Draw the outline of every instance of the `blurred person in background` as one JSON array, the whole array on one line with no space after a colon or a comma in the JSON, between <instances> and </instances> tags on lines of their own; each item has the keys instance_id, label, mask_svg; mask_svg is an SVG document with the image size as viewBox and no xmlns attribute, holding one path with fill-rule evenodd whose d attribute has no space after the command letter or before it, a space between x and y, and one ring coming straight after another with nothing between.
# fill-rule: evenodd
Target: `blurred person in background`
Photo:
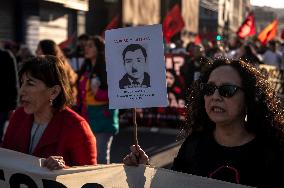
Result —
<instances>
[{"instance_id":1,"label":"blurred person in background","mask_svg":"<svg viewBox=\"0 0 284 188\"><path fill-rule=\"evenodd\" d=\"M10 50L8 51L12 52L13 56L16 57L17 57L18 52L20 48L19 44L13 41L9 40L3 42L3 48L6 50Z\"/></svg>"},{"instance_id":2,"label":"blurred person in background","mask_svg":"<svg viewBox=\"0 0 284 188\"><path fill-rule=\"evenodd\" d=\"M89 38L89 35L85 34L81 34L77 39L77 44L75 49L71 54L69 58L70 58L70 63L73 69L78 73L80 70L84 62L85 58L85 47Z\"/></svg>"},{"instance_id":3,"label":"blurred person in background","mask_svg":"<svg viewBox=\"0 0 284 188\"><path fill-rule=\"evenodd\" d=\"M64 63L58 57L48 55L32 58L24 62L19 74L21 84L19 92L21 105L12 115L3 140L2 147L46 159L43 164L46 167L51 170L63 169L67 166L97 165L96 140L86 120L69 108L72 98Z\"/></svg>"},{"instance_id":4,"label":"blurred person in background","mask_svg":"<svg viewBox=\"0 0 284 188\"><path fill-rule=\"evenodd\" d=\"M169 107L182 108L185 106L185 103L184 98L185 100L184 93L185 89L179 81L178 82L177 76L175 70L171 69L167 69L166 71L166 75L167 89L169 103Z\"/></svg>"},{"instance_id":5,"label":"blurred person in background","mask_svg":"<svg viewBox=\"0 0 284 188\"><path fill-rule=\"evenodd\" d=\"M279 46L277 42L273 40L268 42L268 48L263 55L263 63L268 65L275 66L275 67L283 69L284 67L282 54L278 49Z\"/></svg>"},{"instance_id":6,"label":"blurred person in background","mask_svg":"<svg viewBox=\"0 0 284 188\"><path fill-rule=\"evenodd\" d=\"M227 50L226 48L227 54L226 52L226 57L230 59L236 58L236 53L237 55L238 51L242 44L242 42L239 37L235 36L231 37L230 37L228 41Z\"/></svg>"},{"instance_id":7,"label":"blurred person in background","mask_svg":"<svg viewBox=\"0 0 284 188\"><path fill-rule=\"evenodd\" d=\"M257 66L262 63L258 57L256 51L253 46L249 44L244 44L246 45L242 45L239 51L238 56L241 59L247 62L253 64L251 65Z\"/></svg>"},{"instance_id":8,"label":"blurred person in background","mask_svg":"<svg viewBox=\"0 0 284 188\"><path fill-rule=\"evenodd\" d=\"M29 46L24 45L21 45L16 57L18 64L18 69L20 69L22 65L23 62L30 58L34 57L34 56L31 51L28 47Z\"/></svg>"},{"instance_id":9,"label":"blurred person in background","mask_svg":"<svg viewBox=\"0 0 284 188\"><path fill-rule=\"evenodd\" d=\"M190 51L191 55L185 59L186 61L183 67L181 67L181 74L184 78L186 88L191 88L194 81L198 79L200 75L201 69L202 71L203 63L205 58L205 54L203 46L200 44L201 45L197 45L190 43L192 44L188 44L188 51L190 48L191 52Z\"/></svg>"},{"instance_id":10,"label":"blurred person in background","mask_svg":"<svg viewBox=\"0 0 284 188\"><path fill-rule=\"evenodd\" d=\"M18 101L18 87L17 66L15 58L13 54L9 51L0 48L0 57L1 61L0 76L2 91L0 101L0 143L1 143L3 135L5 124L8 121L10 113L16 108Z\"/></svg>"},{"instance_id":11,"label":"blurred person in background","mask_svg":"<svg viewBox=\"0 0 284 188\"><path fill-rule=\"evenodd\" d=\"M85 49L85 61L81 68L79 73L78 88L78 107L83 117L85 117L88 121L94 134L95 134L97 140L98 160L98 164L110 164L110 152L112 140L114 135L118 133L119 127L119 123L118 110L110 109L108 105L107 78L105 56L104 52L105 48L104 40L99 36L91 36L87 42Z\"/></svg>"},{"instance_id":12,"label":"blurred person in background","mask_svg":"<svg viewBox=\"0 0 284 188\"><path fill-rule=\"evenodd\" d=\"M70 65L68 61L64 55L62 51L56 43L52 40L47 39L45 40L41 40L38 45L36 50L36 54L37 56L44 55L52 55L58 57L64 64L65 70L66 70L69 82L72 92L72 102L73 106L76 106L77 92L77 75L73 69Z\"/></svg>"}]
</instances>

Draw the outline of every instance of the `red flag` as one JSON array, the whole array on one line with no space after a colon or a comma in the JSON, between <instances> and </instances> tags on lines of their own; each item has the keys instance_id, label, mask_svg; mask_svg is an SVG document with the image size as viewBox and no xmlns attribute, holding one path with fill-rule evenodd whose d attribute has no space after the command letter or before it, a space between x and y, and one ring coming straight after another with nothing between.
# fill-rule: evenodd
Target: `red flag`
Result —
<instances>
[{"instance_id":1,"label":"red flag","mask_svg":"<svg viewBox=\"0 0 284 188\"><path fill-rule=\"evenodd\" d=\"M194 41L195 44L197 45L201 44L201 39L200 35L196 35L198 36L195 36Z\"/></svg>"},{"instance_id":2,"label":"red flag","mask_svg":"<svg viewBox=\"0 0 284 188\"><path fill-rule=\"evenodd\" d=\"M256 34L255 21L253 13L251 12L247 17L240 27L239 28L237 32L237 34L239 37L243 39L244 38L248 36L252 36Z\"/></svg>"},{"instance_id":3,"label":"red flag","mask_svg":"<svg viewBox=\"0 0 284 188\"><path fill-rule=\"evenodd\" d=\"M281 36L281 37L284 41L284 29L282 29Z\"/></svg>"},{"instance_id":4,"label":"red flag","mask_svg":"<svg viewBox=\"0 0 284 188\"><path fill-rule=\"evenodd\" d=\"M74 31L74 33L72 35L65 40L58 44L58 46L62 49L67 48L73 41L76 35Z\"/></svg>"},{"instance_id":5,"label":"red flag","mask_svg":"<svg viewBox=\"0 0 284 188\"><path fill-rule=\"evenodd\" d=\"M105 33L105 31L108 30L118 28L119 24L119 20L120 16L118 15L116 15L106 27L102 33L101 35L104 39Z\"/></svg>"},{"instance_id":6,"label":"red flag","mask_svg":"<svg viewBox=\"0 0 284 188\"><path fill-rule=\"evenodd\" d=\"M261 42L262 44L266 44L267 42L271 40L275 37L277 33L278 21L276 18L274 21L264 28L258 36L258 38Z\"/></svg>"},{"instance_id":7,"label":"red flag","mask_svg":"<svg viewBox=\"0 0 284 188\"><path fill-rule=\"evenodd\" d=\"M108 30L117 28L119 24L119 15L116 15L106 27L105 30Z\"/></svg>"},{"instance_id":8,"label":"red flag","mask_svg":"<svg viewBox=\"0 0 284 188\"><path fill-rule=\"evenodd\" d=\"M181 14L180 6L177 3L167 14L163 22L163 32L167 43L169 43L171 38L177 33L181 31L185 25L184 21Z\"/></svg>"}]
</instances>

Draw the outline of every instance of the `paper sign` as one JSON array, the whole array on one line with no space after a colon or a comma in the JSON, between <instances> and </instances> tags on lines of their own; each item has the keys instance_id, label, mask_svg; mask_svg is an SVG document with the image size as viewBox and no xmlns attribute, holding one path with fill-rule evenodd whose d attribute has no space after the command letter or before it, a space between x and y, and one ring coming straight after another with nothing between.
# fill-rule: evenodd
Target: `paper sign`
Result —
<instances>
[{"instance_id":1,"label":"paper sign","mask_svg":"<svg viewBox=\"0 0 284 188\"><path fill-rule=\"evenodd\" d=\"M158 25L134 27L115 29L106 31L105 40L106 48L107 76L108 84L109 108L114 109L139 108L154 107L164 107L168 105L166 85L164 50L162 32L162 27L159 23Z\"/></svg>"}]
</instances>

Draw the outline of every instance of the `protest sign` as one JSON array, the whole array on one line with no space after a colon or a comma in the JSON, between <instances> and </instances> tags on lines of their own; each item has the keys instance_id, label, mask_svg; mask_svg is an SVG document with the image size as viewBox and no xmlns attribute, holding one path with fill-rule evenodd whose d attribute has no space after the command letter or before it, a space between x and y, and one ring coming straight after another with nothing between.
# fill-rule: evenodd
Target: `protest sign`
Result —
<instances>
[{"instance_id":1,"label":"protest sign","mask_svg":"<svg viewBox=\"0 0 284 188\"><path fill-rule=\"evenodd\" d=\"M109 106L111 108L124 109L133 108L159 107L168 105L166 86L164 52L162 32L162 25L153 25L151 26L146 26L123 28L115 29L106 31L106 54L108 86Z\"/></svg>"},{"instance_id":2,"label":"protest sign","mask_svg":"<svg viewBox=\"0 0 284 188\"><path fill-rule=\"evenodd\" d=\"M68 169L51 171L45 168L41 167L41 159L21 153L5 149L0 148L0 187L3 188L60 188L136 188L175 188L173 187L186 188L190 187L199 188L243 188L247 186L234 184L217 180L176 172L170 170L158 168L152 168L148 166L141 165L137 167L124 166L123 164L101 165L91 166L73 167Z\"/></svg>"},{"instance_id":3,"label":"protest sign","mask_svg":"<svg viewBox=\"0 0 284 188\"><path fill-rule=\"evenodd\" d=\"M159 127L177 127L184 123L185 117L185 105L187 90L191 85L189 83L194 77L194 72L190 70L186 62L188 57L182 54L176 54L169 53L165 54L166 76L168 103L168 107L144 108L136 110L138 123L149 127L156 125L159 125ZM120 121L121 125L130 125L132 121L132 112L129 110L124 110L124 112L120 114Z\"/></svg>"}]
</instances>

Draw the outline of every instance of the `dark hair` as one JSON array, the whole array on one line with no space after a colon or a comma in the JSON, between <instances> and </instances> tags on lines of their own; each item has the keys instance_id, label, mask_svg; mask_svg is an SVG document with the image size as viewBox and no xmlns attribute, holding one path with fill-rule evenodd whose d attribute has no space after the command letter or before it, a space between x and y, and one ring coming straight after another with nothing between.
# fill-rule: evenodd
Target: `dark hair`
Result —
<instances>
[{"instance_id":1,"label":"dark hair","mask_svg":"<svg viewBox=\"0 0 284 188\"><path fill-rule=\"evenodd\" d=\"M146 49L141 45L139 44L131 44L129 45L124 49L122 54L123 58L124 61L126 52L130 51L134 52L136 50L141 49L142 52L145 59L146 61L147 55Z\"/></svg>"},{"instance_id":2,"label":"dark hair","mask_svg":"<svg viewBox=\"0 0 284 188\"><path fill-rule=\"evenodd\" d=\"M91 68L93 70L90 70L92 74L96 74L100 79L101 82L100 89L107 89L107 75L106 71L105 52L105 46L104 39L100 36L90 36L89 39L90 40L93 42L97 50L96 61L96 62L93 68L89 59L86 59L79 72L79 76L78 82L80 79L80 78L82 75L86 70Z\"/></svg>"},{"instance_id":3,"label":"dark hair","mask_svg":"<svg viewBox=\"0 0 284 188\"><path fill-rule=\"evenodd\" d=\"M81 34L78 38L78 40L88 40L89 39L89 35L87 34Z\"/></svg>"},{"instance_id":4,"label":"dark hair","mask_svg":"<svg viewBox=\"0 0 284 188\"><path fill-rule=\"evenodd\" d=\"M21 79L24 73L25 74L26 73L33 77L42 81L46 84L47 87L52 87L56 85L58 85L61 87L61 91L59 95L53 100L53 107L56 109L61 109L65 107L65 105L71 105L72 98L71 95L70 84L69 86L68 81L63 62L58 58L54 56L50 55L44 55L46 56L41 56L32 58L23 63L23 65L20 71L19 72L19 78Z\"/></svg>"},{"instance_id":5,"label":"dark hair","mask_svg":"<svg viewBox=\"0 0 284 188\"><path fill-rule=\"evenodd\" d=\"M77 92L76 83L77 79L77 75L69 63L63 52L60 48L54 41L49 39L44 39L46 40L41 40L39 43L39 47L40 47L43 54L44 55L51 55L55 56L61 60L63 62L64 66L64 70L66 71L68 80L71 87L72 92L76 94ZM73 99L74 102L76 97L76 96L74 94Z\"/></svg>"},{"instance_id":6,"label":"dark hair","mask_svg":"<svg viewBox=\"0 0 284 188\"><path fill-rule=\"evenodd\" d=\"M38 45L39 45L40 48L44 56L45 55L52 55L57 57L62 61L64 62L62 63L69 63L65 56L64 55L64 54L57 44L52 40L48 39L44 39L46 40L41 40Z\"/></svg>"},{"instance_id":7,"label":"dark hair","mask_svg":"<svg viewBox=\"0 0 284 188\"><path fill-rule=\"evenodd\" d=\"M56 44L53 40L45 39L46 40L41 40L38 45L39 45L40 48L44 55L52 55L56 56L57 52L56 51Z\"/></svg>"},{"instance_id":8,"label":"dark hair","mask_svg":"<svg viewBox=\"0 0 284 188\"><path fill-rule=\"evenodd\" d=\"M196 81L190 91L187 101L186 110L187 108L186 118L187 120L182 132L184 136L189 135L195 132L204 131L212 131L215 125L209 118L204 107L204 98L200 90L200 83L207 83L207 82L212 71L221 66L225 66L225 65L233 67L239 74L242 80L242 86L245 93L245 100L247 108L247 122L244 127L250 132L262 137L268 138L277 138L278 140L283 142L284 132L284 115L282 106L280 101L274 92L269 83L257 68L256 68L250 64L240 60L216 59L208 64L205 70L201 74L200 79Z\"/></svg>"}]
</instances>

